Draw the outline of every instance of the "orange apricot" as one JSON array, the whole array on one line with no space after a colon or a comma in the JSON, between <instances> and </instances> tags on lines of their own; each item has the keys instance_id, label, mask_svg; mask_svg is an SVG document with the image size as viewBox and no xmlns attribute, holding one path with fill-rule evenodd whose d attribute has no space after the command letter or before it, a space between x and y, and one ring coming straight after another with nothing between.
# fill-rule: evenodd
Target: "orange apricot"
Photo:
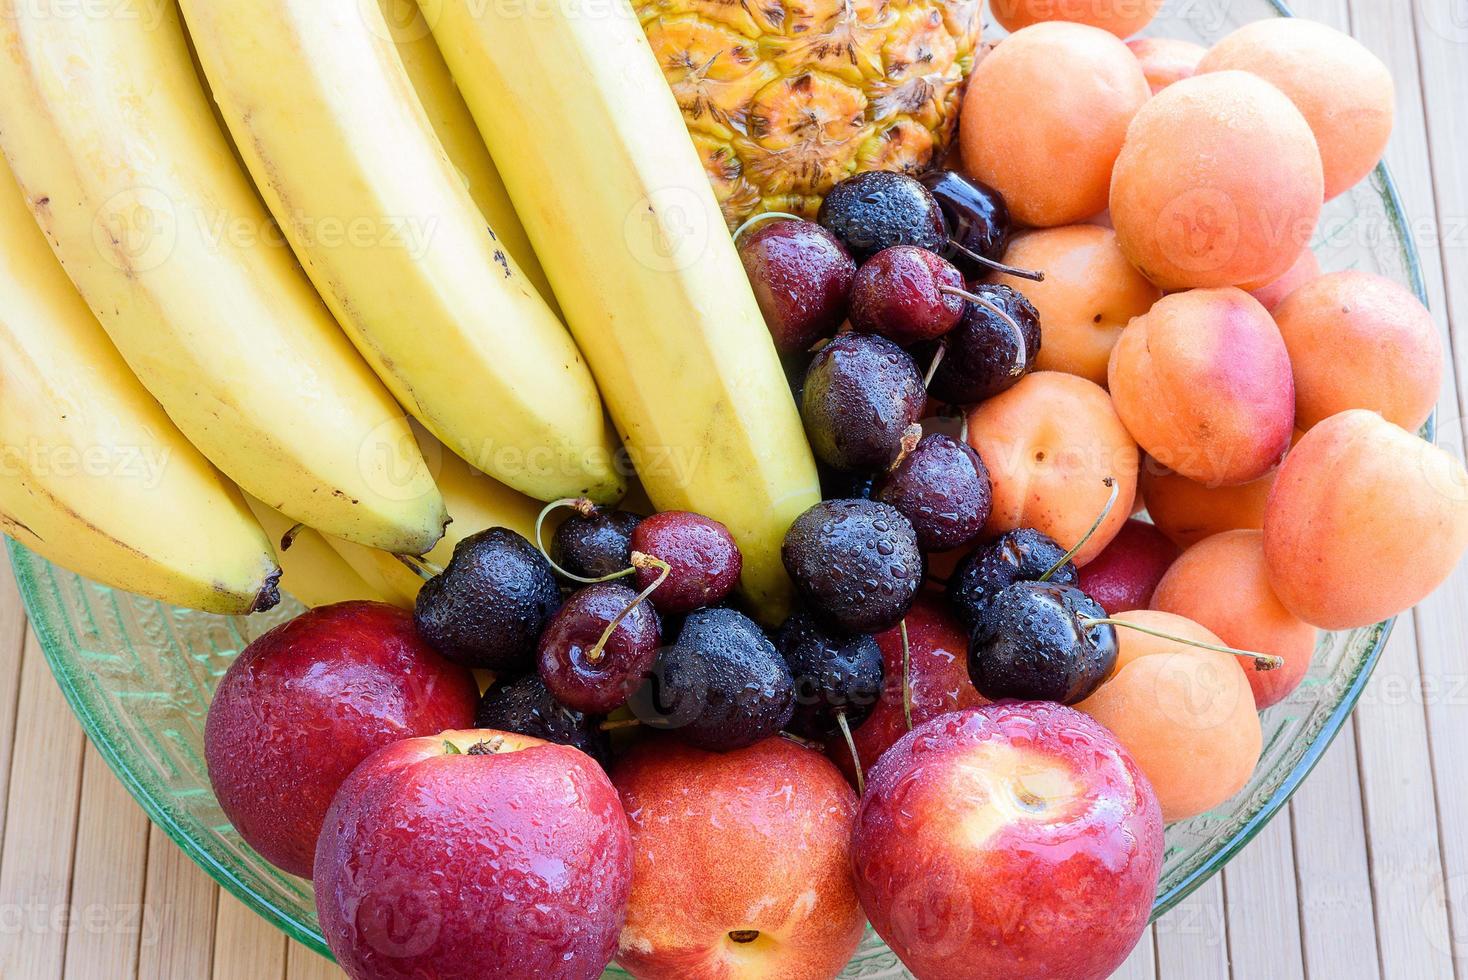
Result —
<instances>
[{"instance_id":1,"label":"orange apricot","mask_svg":"<svg viewBox=\"0 0 1468 980\"><path fill-rule=\"evenodd\" d=\"M1146 656L1194 651L1201 655L1232 659L1231 655L1215 652L1119 626L1116 630L1118 654L1111 677L1135 659ZM1133 610L1116 614L1113 619L1160 631L1185 640L1222 646L1225 641L1204 626L1183 616L1156 610Z\"/></svg>"},{"instance_id":2,"label":"orange apricot","mask_svg":"<svg viewBox=\"0 0 1468 980\"><path fill-rule=\"evenodd\" d=\"M1263 534L1270 581L1282 604L1301 619L1325 630L1361 628L1402 613L1432 593L1452 572L1468 547L1468 474L1455 457L1367 410L1350 410L1324 420L1308 431L1288 456L1277 477L1266 510Z\"/></svg>"},{"instance_id":3,"label":"orange apricot","mask_svg":"<svg viewBox=\"0 0 1468 980\"><path fill-rule=\"evenodd\" d=\"M1307 248L1284 275L1265 286L1250 292L1272 314L1285 299L1298 288L1321 274L1321 267L1318 258L1312 249Z\"/></svg>"},{"instance_id":4,"label":"orange apricot","mask_svg":"<svg viewBox=\"0 0 1468 980\"><path fill-rule=\"evenodd\" d=\"M1213 535L1236 529L1262 529L1267 501L1276 474L1272 472L1256 480L1235 486L1210 486L1191 480L1163 467L1154 460L1146 459L1142 465L1139 480L1139 493L1146 501L1148 515L1161 531L1180 547L1188 548Z\"/></svg>"},{"instance_id":5,"label":"orange apricot","mask_svg":"<svg viewBox=\"0 0 1468 980\"><path fill-rule=\"evenodd\" d=\"M1368 409L1413 432L1427 420L1436 403L1443 377L1444 348L1432 315L1411 291L1387 278L1360 271L1346 271L1320 277L1298 288L1275 311L1275 317L1292 361L1296 396L1297 425L1306 429L1328 417L1353 408Z\"/></svg>"},{"instance_id":6,"label":"orange apricot","mask_svg":"<svg viewBox=\"0 0 1468 980\"><path fill-rule=\"evenodd\" d=\"M1096 225L1084 224L1023 232L1014 238L1003 261L1019 268L1044 270L1044 282L1034 282L1002 275L991 278L1021 291L1038 310L1044 339L1035 365L1041 370L1053 370L1077 375L1104 386L1107 382L1107 365L1112 347L1130 320L1147 312L1162 293L1129 263L1117 243L1114 232Z\"/></svg>"},{"instance_id":7,"label":"orange apricot","mask_svg":"<svg viewBox=\"0 0 1468 980\"><path fill-rule=\"evenodd\" d=\"M1110 390L1118 414L1141 447L1158 462L1188 478L1214 486L1243 484L1264 476L1286 454L1293 429L1294 397L1289 357L1274 321L1258 302L1240 289L1199 289L1168 295L1126 328L1112 353L1109 370Z\"/></svg>"},{"instance_id":8,"label":"orange apricot","mask_svg":"<svg viewBox=\"0 0 1468 980\"><path fill-rule=\"evenodd\" d=\"M1179 39L1148 37L1129 41L1128 46L1139 60L1154 95L1177 81L1193 76L1207 49L1197 44Z\"/></svg>"},{"instance_id":9,"label":"orange apricot","mask_svg":"<svg viewBox=\"0 0 1468 980\"><path fill-rule=\"evenodd\" d=\"M1153 596L1153 608L1187 617L1211 630L1232 648L1278 656L1284 660L1284 667L1271 671L1245 670L1260 711L1285 699L1297 688L1309 670L1319 631L1290 613L1279 600L1269 582L1261 530L1235 530L1212 536L1185 552L1166 573Z\"/></svg>"},{"instance_id":10,"label":"orange apricot","mask_svg":"<svg viewBox=\"0 0 1468 980\"><path fill-rule=\"evenodd\" d=\"M1045 21L1066 21L1088 25L1105 30L1120 38L1130 37L1147 26L1163 6L1163 0L990 0L990 10L998 25L1011 32Z\"/></svg>"},{"instance_id":11,"label":"orange apricot","mask_svg":"<svg viewBox=\"0 0 1468 980\"><path fill-rule=\"evenodd\" d=\"M1333 199L1362 180L1380 162L1394 126L1394 84L1390 71L1380 59L1352 37L1326 25L1301 18L1274 18L1245 25L1217 43L1198 65L1198 73L1238 70L1254 73L1277 87L1298 107L1314 133L1323 163L1325 200Z\"/></svg>"},{"instance_id":12,"label":"orange apricot","mask_svg":"<svg viewBox=\"0 0 1468 980\"><path fill-rule=\"evenodd\" d=\"M975 407L969 417L968 440L988 467L993 485L993 504L986 532L994 535L1021 527L1038 528L1067 549L1077 544L1105 508L1111 493L1104 480L1115 481L1118 501L1095 533L1076 556L1076 563L1083 565L1105 548L1127 521L1136 488L1139 453L1102 388L1082 378L1057 372L1036 372L1025 377L1011 389Z\"/></svg>"},{"instance_id":13,"label":"orange apricot","mask_svg":"<svg viewBox=\"0 0 1468 980\"><path fill-rule=\"evenodd\" d=\"M1048 22L1023 29L1000 42L972 73L962 109L959 140L965 173L999 190L1016 220L1026 225L1047 227L1076 223L1106 208L1112 169L1132 118L1151 94L1139 63L1122 42L1104 30L1076 23Z\"/></svg>"},{"instance_id":14,"label":"orange apricot","mask_svg":"<svg viewBox=\"0 0 1468 980\"><path fill-rule=\"evenodd\" d=\"M1180 80L1153 97L1135 116L1113 171L1110 199L1111 218L1124 252L1142 272L1165 290L1236 285L1250 290L1271 283L1290 269L1312 237L1323 203L1323 172L1313 135L1303 116L1279 90L1248 72L1221 72Z\"/></svg>"}]
</instances>

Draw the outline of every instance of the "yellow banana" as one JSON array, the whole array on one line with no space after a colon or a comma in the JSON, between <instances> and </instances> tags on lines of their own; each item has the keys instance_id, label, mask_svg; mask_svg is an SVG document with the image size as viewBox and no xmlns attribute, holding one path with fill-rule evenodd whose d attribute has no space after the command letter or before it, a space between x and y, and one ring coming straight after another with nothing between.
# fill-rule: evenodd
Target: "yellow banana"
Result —
<instances>
[{"instance_id":1,"label":"yellow banana","mask_svg":"<svg viewBox=\"0 0 1468 980\"><path fill-rule=\"evenodd\" d=\"M444 151L412 87L377 4L351 0L182 0L181 6L210 86L257 186L316 286L366 360L411 413L456 453L510 486L546 501L573 495L614 502L625 489L615 464L615 444L590 372L564 327L497 240Z\"/></svg>"},{"instance_id":2,"label":"yellow banana","mask_svg":"<svg viewBox=\"0 0 1468 980\"><path fill-rule=\"evenodd\" d=\"M65 0L5 1L0 16L0 141L34 216L69 275L131 368L188 439L234 482L295 519L362 543L407 552L428 550L441 534L443 503L413 443L400 410L349 344L290 255L218 129L195 74L173 2L124 4L83 11Z\"/></svg>"},{"instance_id":3,"label":"yellow banana","mask_svg":"<svg viewBox=\"0 0 1468 980\"><path fill-rule=\"evenodd\" d=\"M279 573L265 536L235 489L184 438L130 372L48 248L8 168L0 158L0 529L44 557L102 583L178 605L227 614L242 614L275 605Z\"/></svg>"},{"instance_id":4,"label":"yellow banana","mask_svg":"<svg viewBox=\"0 0 1468 980\"><path fill-rule=\"evenodd\" d=\"M301 525L253 498L246 496L247 504L269 537L282 572L280 586L283 591L310 608L353 600L387 601L386 597L367 583L328 543L319 532ZM290 547L283 547L283 539L290 535Z\"/></svg>"},{"instance_id":5,"label":"yellow banana","mask_svg":"<svg viewBox=\"0 0 1468 980\"><path fill-rule=\"evenodd\" d=\"M791 520L820 498L815 467L773 345L672 94L626 0L590 6L540 0L510 5L461 0L421 0L420 6L491 152L647 491L657 508L694 510L726 523L744 553L744 591L766 623L778 619L788 606L789 585L778 551Z\"/></svg>"}]
</instances>

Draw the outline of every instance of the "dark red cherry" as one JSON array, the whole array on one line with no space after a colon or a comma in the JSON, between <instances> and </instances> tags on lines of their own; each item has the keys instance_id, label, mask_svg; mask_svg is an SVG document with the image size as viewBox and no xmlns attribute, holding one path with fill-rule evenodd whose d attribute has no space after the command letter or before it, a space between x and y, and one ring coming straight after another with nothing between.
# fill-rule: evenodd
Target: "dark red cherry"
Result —
<instances>
[{"instance_id":1,"label":"dark red cherry","mask_svg":"<svg viewBox=\"0 0 1468 980\"><path fill-rule=\"evenodd\" d=\"M593 584L573 594L553 617L540 637L537 653L537 666L541 679L558 702L579 712L604 714L621 706L646 678L658 654L661 638L659 619L650 604L637 602L637 593L617 582Z\"/></svg>"},{"instance_id":2,"label":"dark red cherry","mask_svg":"<svg viewBox=\"0 0 1468 980\"><path fill-rule=\"evenodd\" d=\"M848 331L836 337L816 354L808 369L802 393L801 414L816 459L834 469L844 471L871 471L885 468L895 460L908 427L920 419L928 399L922 375L911 355L884 337Z\"/></svg>"},{"instance_id":3,"label":"dark red cherry","mask_svg":"<svg viewBox=\"0 0 1468 980\"><path fill-rule=\"evenodd\" d=\"M992 503L992 485L988 471L980 456L970 446L944 434L930 434L922 438L912 450L903 456L892 470L878 480L873 498L897 508L912 523L921 549L928 553L947 551L964 546L978 537L989 517Z\"/></svg>"},{"instance_id":4,"label":"dark red cherry","mask_svg":"<svg viewBox=\"0 0 1468 980\"><path fill-rule=\"evenodd\" d=\"M942 347L942 356L928 386L933 397L950 404L968 405L984 401L1012 387L1032 368L1041 346L1041 327L1038 311L1022 294L1007 285L997 284L977 284L971 291L985 303L968 302L958 325L940 340L923 345L915 354L921 363L930 363Z\"/></svg>"},{"instance_id":5,"label":"dark red cherry","mask_svg":"<svg viewBox=\"0 0 1468 980\"><path fill-rule=\"evenodd\" d=\"M655 563L637 563L636 553L655 558L669 566L668 577L651 593L651 601L664 614L680 615L723 602L737 586L742 569L742 556L727 528L720 522L691 512L671 511L653 515L643 520L633 533L631 540L639 590L649 588L660 576L663 570Z\"/></svg>"},{"instance_id":6,"label":"dark red cherry","mask_svg":"<svg viewBox=\"0 0 1468 980\"><path fill-rule=\"evenodd\" d=\"M965 301L959 294L965 290L964 278L953 265L935 253L913 246L897 246L878 253L861 266L853 283L849 316L853 329L864 333L879 334L904 347L942 336L956 326L963 314Z\"/></svg>"},{"instance_id":7,"label":"dark red cherry","mask_svg":"<svg viewBox=\"0 0 1468 980\"><path fill-rule=\"evenodd\" d=\"M857 266L840 241L822 226L809 221L771 218L751 228L738 239L739 252L757 300L778 350L786 354L804 351L821 338L833 335L846 317L848 298Z\"/></svg>"}]
</instances>

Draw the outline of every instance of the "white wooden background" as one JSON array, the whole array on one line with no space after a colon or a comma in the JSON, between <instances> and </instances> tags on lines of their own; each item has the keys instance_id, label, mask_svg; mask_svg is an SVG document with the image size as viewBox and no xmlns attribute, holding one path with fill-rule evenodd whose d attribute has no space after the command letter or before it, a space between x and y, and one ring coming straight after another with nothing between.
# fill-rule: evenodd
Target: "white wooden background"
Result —
<instances>
[{"instance_id":1,"label":"white wooden background","mask_svg":"<svg viewBox=\"0 0 1468 980\"><path fill-rule=\"evenodd\" d=\"M1468 570L1461 570L1443 591L1400 622L1357 714L1290 806L1228 867L1154 927L1120 975L1125 978L1374 980L1468 980L1468 633ZM10 575L0 573L0 891L0 980L131 978L182 980L341 977L335 967L285 937L219 889L149 822L89 746L68 710L26 625ZM1443 446L1463 450L1462 408L1468 399L1468 0L1295 0L1295 11L1348 29L1386 60L1397 78L1399 121L1389 158L1421 250L1431 304L1453 346L1441 406Z\"/></svg>"}]
</instances>

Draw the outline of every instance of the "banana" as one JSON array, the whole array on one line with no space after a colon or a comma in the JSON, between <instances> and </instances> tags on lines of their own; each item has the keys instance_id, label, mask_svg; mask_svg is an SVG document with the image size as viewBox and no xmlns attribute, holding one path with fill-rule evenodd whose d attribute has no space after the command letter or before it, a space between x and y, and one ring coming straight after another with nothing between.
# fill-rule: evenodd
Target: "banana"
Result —
<instances>
[{"instance_id":1,"label":"banana","mask_svg":"<svg viewBox=\"0 0 1468 980\"><path fill-rule=\"evenodd\" d=\"M129 371L49 249L4 161L0 158L0 529L36 552L93 580L177 605L236 616L275 605L279 572L265 537L236 490L190 445Z\"/></svg>"},{"instance_id":2,"label":"banana","mask_svg":"<svg viewBox=\"0 0 1468 980\"><path fill-rule=\"evenodd\" d=\"M694 510L726 523L744 553L744 593L764 621L773 623L787 610L791 589L780 559L780 544L791 521L820 498L815 467L776 353L672 94L626 1L574 6L558 0L533 0L511 5L462 0L421 0L420 6L489 148L648 493L657 508Z\"/></svg>"},{"instance_id":3,"label":"banana","mask_svg":"<svg viewBox=\"0 0 1468 980\"><path fill-rule=\"evenodd\" d=\"M254 498L246 496L246 503L272 542L281 571L280 588L309 608L352 600L389 601L382 593L368 584L353 568L342 559L319 532L300 525ZM289 548L284 546L286 536L290 536Z\"/></svg>"},{"instance_id":4,"label":"banana","mask_svg":"<svg viewBox=\"0 0 1468 980\"><path fill-rule=\"evenodd\" d=\"M507 527L533 541L535 521L542 505L472 468L416 424L414 433L443 493L451 520L441 541L424 557L429 564L442 568L447 565L458 542L471 534L490 527ZM405 608L412 608L424 579L393 555L383 551L365 548L339 539L327 539L347 564L390 601Z\"/></svg>"},{"instance_id":5,"label":"banana","mask_svg":"<svg viewBox=\"0 0 1468 980\"><path fill-rule=\"evenodd\" d=\"M180 5L210 86L257 186L314 283L357 347L405 408L456 453L515 489L546 501L573 495L614 502L626 488L616 468L615 445L590 371L564 327L497 240L446 154L412 86L377 3L341 0L184 0Z\"/></svg>"},{"instance_id":6,"label":"banana","mask_svg":"<svg viewBox=\"0 0 1468 980\"><path fill-rule=\"evenodd\" d=\"M379 6L400 58L436 135L502 247L559 317L559 310L547 279L495 165L452 78L422 13L413 0L379 0Z\"/></svg>"},{"instance_id":7,"label":"banana","mask_svg":"<svg viewBox=\"0 0 1468 980\"><path fill-rule=\"evenodd\" d=\"M4 1L0 30L0 144L51 247L131 368L188 439L230 479L292 518L364 544L416 554L440 538L444 507L398 408L343 335L286 248L210 113L206 95L197 81L174 3L124 4L84 11L63 0Z\"/></svg>"}]
</instances>

